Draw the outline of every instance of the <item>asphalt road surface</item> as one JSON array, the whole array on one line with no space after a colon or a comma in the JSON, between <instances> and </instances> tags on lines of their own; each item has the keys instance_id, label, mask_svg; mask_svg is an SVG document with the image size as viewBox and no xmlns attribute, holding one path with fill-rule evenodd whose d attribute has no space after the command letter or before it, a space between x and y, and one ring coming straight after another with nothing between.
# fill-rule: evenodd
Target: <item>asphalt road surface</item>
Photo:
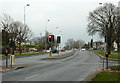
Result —
<instances>
[{"instance_id":1,"label":"asphalt road surface","mask_svg":"<svg viewBox=\"0 0 120 83\"><path fill-rule=\"evenodd\" d=\"M47 62L45 61L40 60L43 58L49 57L49 54L42 54L44 55L40 55L27 57L16 58L15 60L15 64L19 65L17 64L24 64L22 65L27 64L37 64ZM63 54L72 52L72 50L66 50L65 52L61 52L59 53L60 55L64 55ZM0 63L3 63L0 65L5 65L6 64L6 60L1 60ZM56 54L55 52L54 54L51 55L53 56L58 56L57 52ZM8 63L10 66L10 60L9 58Z\"/></svg>"},{"instance_id":2,"label":"asphalt road surface","mask_svg":"<svg viewBox=\"0 0 120 83\"><path fill-rule=\"evenodd\" d=\"M40 61L39 63L41 64L32 67L26 68L21 69L17 70L4 73L3 73L2 77L3 81L82 81L90 74L94 72L98 69L102 67L102 60L96 55L90 52L86 51L75 51L77 52L73 56L59 60L51 61L42 61L44 62Z\"/></svg>"}]
</instances>

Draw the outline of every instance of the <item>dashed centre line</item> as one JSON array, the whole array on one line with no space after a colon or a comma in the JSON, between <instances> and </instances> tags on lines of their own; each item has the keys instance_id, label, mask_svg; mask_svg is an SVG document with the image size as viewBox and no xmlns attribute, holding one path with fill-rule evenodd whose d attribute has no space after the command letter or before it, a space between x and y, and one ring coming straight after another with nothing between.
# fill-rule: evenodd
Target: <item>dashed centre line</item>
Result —
<instances>
[{"instance_id":1,"label":"dashed centre line","mask_svg":"<svg viewBox=\"0 0 120 83\"><path fill-rule=\"evenodd\" d=\"M26 78L24 79L29 79L38 75L40 74L35 74Z\"/></svg>"}]
</instances>

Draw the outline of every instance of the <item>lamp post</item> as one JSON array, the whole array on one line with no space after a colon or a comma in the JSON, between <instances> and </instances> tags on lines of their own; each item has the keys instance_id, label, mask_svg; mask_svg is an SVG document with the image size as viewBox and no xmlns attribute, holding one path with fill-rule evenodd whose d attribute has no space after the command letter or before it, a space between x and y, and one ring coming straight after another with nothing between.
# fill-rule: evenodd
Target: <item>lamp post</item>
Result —
<instances>
[{"instance_id":1,"label":"lamp post","mask_svg":"<svg viewBox=\"0 0 120 83\"><path fill-rule=\"evenodd\" d=\"M45 24L45 35L46 37L47 29L47 22L51 21L49 20L47 20ZM49 37L45 38L45 52L47 48L46 49L47 38Z\"/></svg>"},{"instance_id":2,"label":"lamp post","mask_svg":"<svg viewBox=\"0 0 120 83\"><path fill-rule=\"evenodd\" d=\"M28 6L30 6L30 4L28 4L24 6L24 27L26 23L25 14L25 8ZM25 42L25 53L26 51L26 40Z\"/></svg>"},{"instance_id":3,"label":"lamp post","mask_svg":"<svg viewBox=\"0 0 120 83\"><path fill-rule=\"evenodd\" d=\"M45 24L45 34L47 31L47 22L51 21L49 20L47 20Z\"/></svg>"},{"instance_id":4,"label":"lamp post","mask_svg":"<svg viewBox=\"0 0 120 83\"><path fill-rule=\"evenodd\" d=\"M30 6L30 4L28 4L24 6L24 26L25 24L25 20L26 22L25 17L25 8L28 6Z\"/></svg>"}]
</instances>

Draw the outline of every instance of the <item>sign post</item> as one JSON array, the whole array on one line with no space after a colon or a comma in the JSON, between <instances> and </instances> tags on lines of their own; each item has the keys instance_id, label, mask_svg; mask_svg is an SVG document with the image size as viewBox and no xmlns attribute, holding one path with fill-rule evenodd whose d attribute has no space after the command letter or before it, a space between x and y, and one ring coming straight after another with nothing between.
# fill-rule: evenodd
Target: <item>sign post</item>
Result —
<instances>
[{"instance_id":1,"label":"sign post","mask_svg":"<svg viewBox=\"0 0 120 83\"><path fill-rule=\"evenodd\" d=\"M50 45L51 49L51 51L49 53L49 58L53 57L52 56L52 44L54 41L54 35L49 35L48 39L49 37L48 41Z\"/></svg>"},{"instance_id":2,"label":"sign post","mask_svg":"<svg viewBox=\"0 0 120 83\"><path fill-rule=\"evenodd\" d=\"M106 69L108 69L108 52L106 52Z\"/></svg>"},{"instance_id":3,"label":"sign post","mask_svg":"<svg viewBox=\"0 0 120 83\"><path fill-rule=\"evenodd\" d=\"M57 40L58 46L58 57L59 55L59 44L61 41L61 37L59 36L57 36Z\"/></svg>"},{"instance_id":4,"label":"sign post","mask_svg":"<svg viewBox=\"0 0 120 83\"><path fill-rule=\"evenodd\" d=\"M6 59L6 68L8 68L8 51L6 49L5 53Z\"/></svg>"}]
</instances>

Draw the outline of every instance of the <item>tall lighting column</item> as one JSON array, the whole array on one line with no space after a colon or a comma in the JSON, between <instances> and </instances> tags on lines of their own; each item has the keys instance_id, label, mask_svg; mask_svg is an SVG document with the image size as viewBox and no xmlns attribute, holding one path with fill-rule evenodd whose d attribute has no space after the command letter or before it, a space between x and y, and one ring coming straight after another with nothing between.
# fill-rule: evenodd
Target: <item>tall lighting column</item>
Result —
<instances>
[{"instance_id":1,"label":"tall lighting column","mask_svg":"<svg viewBox=\"0 0 120 83\"><path fill-rule=\"evenodd\" d=\"M26 17L25 12L25 8L28 6L30 6L30 4L28 4L24 6L24 27L26 23L26 22L25 15ZM25 53L26 51L26 39L25 41Z\"/></svg>"},{"instance_id":2,"label":"tall lighting column","mask_svg":"<svg viewBox=\"0 0 120 83\"><path fill-rule=\"evenodd\" d=\"M47 22L51 21L49 20L47 20L45 24L45 36L46 38L47 30ZM48 37L48 35L46 39L45 37L45 52L47 50L46 45Z\"/></svg>"}]
</instances>

